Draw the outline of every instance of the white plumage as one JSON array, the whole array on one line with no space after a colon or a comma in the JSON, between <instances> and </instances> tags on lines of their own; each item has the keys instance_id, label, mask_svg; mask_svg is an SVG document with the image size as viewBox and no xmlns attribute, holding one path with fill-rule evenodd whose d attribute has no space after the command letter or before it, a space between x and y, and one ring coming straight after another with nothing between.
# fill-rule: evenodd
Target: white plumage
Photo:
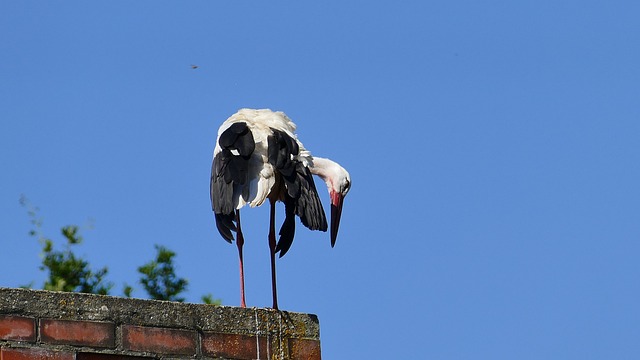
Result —
<instances>
[{"instance_id":1,"label":"white plumage","mask_svg":"<svg viewBox=\"0 0 640 360\"><path fill-rule=\"evenodd\" d=\"M242 122L246 123L253 136L256 147L249 163L249 185L241 187L238 193L234 192L234 208L239 209L246 205L253 207L263 205L275 183L275 170L268 160L268 144L267 137L273 134L272 128L285 132L290 137L296 141L301 152L291 160L301 161L307 167L313 162L310 152L306 150L295 134L296 124L284 113L280 111L275 112L268 109L250 109L244 108L231 116L220 126L217 138L233 124ZM217 141L213 154L214 158L222 149Z\"/></svg>"},{"instance_id":2,"label":"white plumage","mask_svg":"<svg viewBox=\"0 0 640 360\"><path fill-rule=\"evenodd\" d=\"M231 242L233 238L232 232L236 232L236 239L240 260L241 282L241 305L245 307L244 294L244 277L242 259L242 246L244 241L240 225L240 209L246 205L251 207L260 206L269 198L271 206L269 241L271 253L272 283L274 308L278 308L275 279L275 253L285 254L291 245L295 230L295 214L308 229L327 231L327 221L311 174L319 175L326 182L331 198L331 246L335 244L343 200L350 188L350 177L347 171L335 162L322 158L313 158L296 136L296 125L282 112L275 112L268 109L241 109L230 117L220 126L214 152L211 180L211 199L218 229L225 240ZM275 243L275 204L277 200L285 203L285 219L279 233L281 238Z\"/></svg>"}]
</instances>

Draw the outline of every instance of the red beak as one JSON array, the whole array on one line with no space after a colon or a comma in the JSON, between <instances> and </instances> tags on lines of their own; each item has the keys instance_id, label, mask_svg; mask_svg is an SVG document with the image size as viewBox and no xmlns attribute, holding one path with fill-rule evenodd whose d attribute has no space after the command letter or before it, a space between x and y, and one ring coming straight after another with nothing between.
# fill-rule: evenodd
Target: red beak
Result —
<instances>
[{"instance_id":1,"label":"red beak","mask_svg":"<svg viewBox=\"0 0 640 360\"><path fill-rule=\"evenodd\" d=\"M337 192L332 191L330 195L331 199L331 246L334 247L336 240L342 211L344 196Z\"/></svg>"}]
</instances>

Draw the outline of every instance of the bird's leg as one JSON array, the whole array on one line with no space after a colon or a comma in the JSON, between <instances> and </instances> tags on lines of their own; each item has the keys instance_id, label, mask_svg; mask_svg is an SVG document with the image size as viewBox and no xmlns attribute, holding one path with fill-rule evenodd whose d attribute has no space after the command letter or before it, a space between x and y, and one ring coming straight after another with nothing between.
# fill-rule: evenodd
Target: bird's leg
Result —
<instances>
[{"instance_id":1,"label":"bird's leg","mask_svg":"<svg viewBox=\"0 0 640 360\"><path fill-rule=\"evenodd\" d=\"M236 210L237 234L236 238L236 242L238 250L239 257L240 279L240 285L241 305L242 309L246 307L245 296L244 277L243 260L243 248L244 240L243 235L241 230L240 219L240 214L239 210Z\"/></svg>"},{"instance_id":2,"label":"bird's leg","mask_svg":"<svg viewBox=\"0 0 640 360\"><path fill-rule=\"evenodd\" d=\"M277 310L278 309L277 300L276 280L275 257L276 242L275 229L275 209L276 201L270 199L270 219L269 242L271 265L272 288L273 302L273 308Z\"/></svg>"}]
</instances>

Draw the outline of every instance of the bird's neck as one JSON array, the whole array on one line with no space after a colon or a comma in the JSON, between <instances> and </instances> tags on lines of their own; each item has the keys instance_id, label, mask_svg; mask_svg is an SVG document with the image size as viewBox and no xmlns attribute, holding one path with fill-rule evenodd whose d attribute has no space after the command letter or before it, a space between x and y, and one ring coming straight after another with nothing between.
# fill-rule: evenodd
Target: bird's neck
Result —
<instances>
[{"instance_id":1,"label":"bird's neck","mask_svg":"<svg viewBox=\"0 0 640 360\"><path fill-rule=\"evenodd\" d=\"M324 180L330 190L333 186L332 181L333 170L338 164L331 160L324 158L313 156L313 165L310 169L311 173L318 176Z\"/></svg>"}]
</instances>

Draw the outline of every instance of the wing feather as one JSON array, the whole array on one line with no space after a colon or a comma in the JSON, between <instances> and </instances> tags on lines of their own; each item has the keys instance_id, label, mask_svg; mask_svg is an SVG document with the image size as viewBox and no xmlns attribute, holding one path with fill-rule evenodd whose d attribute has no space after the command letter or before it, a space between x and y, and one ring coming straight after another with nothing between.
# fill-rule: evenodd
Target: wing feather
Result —
<instances>
[{"instance_id":1,"label":"wing feather","mask_svg":"<svg viewBox=\"0 0 640 360\"><path fill-rule=\"evenodd\" d=\"M285 209L287 215L280 231L280 238L276 248L282 256L287 252L293 241L294 226L292 225L293 213L299 217L304 226L312 230L327 231L327 220L310 171L305 162L301 161L299 157L300 149L296 139L277 129L272 129L272 134L268 139L268 156L269 162L280 175L286 190L284 195Z\"/></svg>"},{"instance_id":2,"label":"wing feather","mask_svg":"<svg viewBox=\"0 0 640 360\"><path fill-rule=\"evenodd\" d=\"M237 231L235 211L247 204L253 207L262 205L271 194L277 181L282 181L283 193L276 194L285 204L285 219L280 230L280 238L276 248L281 257L287 252L293 241L295 230L295 216L299 217L303 225L313 230L327 231L327 220L309 168L312 163L312 157L295 135L296 126L284 113L267 110L241 109L222 124L218 132L218 138L214 152L210 186L210 194L217 227L223 238L228 241L233 241L233 232Z\"/></svg>"},{"instance_id":3,"label":"wing feather","mask_svg":"<svg viewBox=\"0 0 640 360\"><path fill-rule=\"evenodd\" d=\"M244 199L248 196L250 180L250 161L255 149L255 143L253 135L246 122L235 122L221 131L219 135L212 166L212 171L210 185L210 194L213 210L215 214L217 228L224 239L228 241L233 241L232 231L237 231L235 220L235 210L244 205Z\"/></svg>"}]
</instances>

